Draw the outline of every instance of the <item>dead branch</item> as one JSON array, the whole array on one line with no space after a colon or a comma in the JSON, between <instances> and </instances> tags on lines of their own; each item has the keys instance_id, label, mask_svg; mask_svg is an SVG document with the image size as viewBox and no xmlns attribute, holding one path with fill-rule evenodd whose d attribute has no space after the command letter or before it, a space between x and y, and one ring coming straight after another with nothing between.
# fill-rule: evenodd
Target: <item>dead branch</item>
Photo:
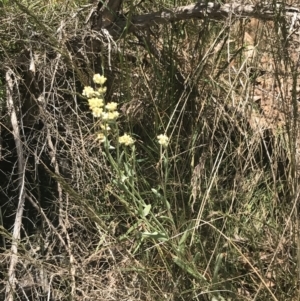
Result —
<instances>
[{"instance_id":1,"label":"dead branch","mask_svg":"<svg viewBox=\"0 0 300 301\"><path fill-rule=\"evenodd\" d=\"M102 1L99 1L98 5L93 17L92 22L92 29L96 30L98 29L105 28L109 26L113 23L117 16L119 10L124 0L106 0L103 4Z\"/></svg>"},{"instance_id":2,"label":"dead branch","mask_svg":"<svg viewBox=\"0 0 300 301\"><path fill-rule=\"evenodd\" d=\"M199 2L190 5L178 7L173 9L168 9L157 12L136 16L133 16L130 23L126 20L117 20L116 24L110 29L111 35L118 36L124 32L128 33L150 27L154 25L165 24L178 21L198 18L199 19L207 18L213 20L223 20L229 17L234 18L244 18L249 17L264 20L272 20L280 14L281 15L287 17L295 16L300 17L300 9L295 7L280 4L263 6L261 5L243 4L238 2L223 4L212 2Z\"/></svg>"},{"instance_id":3,"label":"dead branch","mask_svg":"<svg viewBox=\"0 0 300 301\"><path fill-rule=\"evenodd\" d=\"M11 250L10 263L8 273L8 281L6 287L6 301L14 301L14 292L16 284L15 270L18 260L18 242L20 238L20 233L22 222L23 213L25 200L25 163L21 139L20 136L20 131L17 116L13 99L14 81L14 73L9 69L6 73L7 93L7 107L9 111L10 115L12 128L18 157L19 195L18 205L16 213L12 238Z\"/></svg>"}]
</instances>

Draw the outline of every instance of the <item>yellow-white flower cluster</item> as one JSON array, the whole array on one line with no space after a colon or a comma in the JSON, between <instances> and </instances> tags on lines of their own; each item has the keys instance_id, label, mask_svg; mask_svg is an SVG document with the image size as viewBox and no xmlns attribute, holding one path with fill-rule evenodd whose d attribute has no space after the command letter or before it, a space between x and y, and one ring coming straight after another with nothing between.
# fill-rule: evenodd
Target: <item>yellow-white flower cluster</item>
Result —
<instances>
[{"instance_id":1,"label":"yellow-white flower cluster","mask_svg":"<svg viewBox=\"0 0 300 301\"><path fill-rule=\"evenodd\" d=\"M99 86L95 89L89 86L85 87L82 94L88 98L88 103L94 117L98 118L102 118L103 121L108 122L114 122L118 118L119 114L116 110L117 108L117 103L113 102L107 103L105 106L104 100L104 96L107 90L107 88L103 86L107 79L102 75L96 73L93 77L93 82Z\"/></svg>"},{"instance_id":2,"label":"yellow-white flower cluster","mask_svg":"<svg viewBox=\"0 0 300 301\"><path fill-rule=\"evenodd\" d=\"M107 89L104 85L107 79L107 78L99 74L95 74L93 77L93 81L97 87L95 89L89 86L86 86L83 91L82 95L88 98L89 107L92 112L93 116L101 119L101 131L97 135L97 140L102 143L106 141L107 132L111 130L110 125L114 123L119 116L119 112L117 110L117 102L108 102L106 105L104 99L105 92L106 94ZM134 140L129 135L125 134L119 138L119 143L128 146L133 144Z\"/></svg>"},{"instance_id":3,"label":"yellow-white flower cluster","mask_svg":"<svg viewBox=\"0 0 300 301\"><path fill-rule=\"evenodd\" d=\"M123 145L129 146L134 144L134 140L130 135L126 134L122 135L124 136L120 136L118 140L120 144L125 144Z\"/></svg>"},{"instance_id":4,"label":"yellow-white flower cluster","mask_svg":"<svg viewBox=\"0 0 300 301\"><path fill-rule=\"evenodd\" d=\"M165 134L161 134L157 136L158 142L162 147L167 147L169 143L169 139Z\"/></svg>"},{"instance_id":5,"label":"yellow-white flower cluster","mask_svg":"<svg viewBox=\"0 0 300 301\"><path fill-rule=\"evenodd\" d=\"M96 73L93 77L93 80L95 84L100 84L98 85L103 86L107 79L107 77L106 79L103 75L97 74Z\"/></svg>"}]
</instances>

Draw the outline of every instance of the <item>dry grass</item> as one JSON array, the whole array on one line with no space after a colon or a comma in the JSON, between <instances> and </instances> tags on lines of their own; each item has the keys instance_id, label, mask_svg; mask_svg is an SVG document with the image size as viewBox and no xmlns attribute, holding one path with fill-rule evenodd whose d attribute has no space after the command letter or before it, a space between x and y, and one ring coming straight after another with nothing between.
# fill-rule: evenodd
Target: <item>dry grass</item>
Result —
<instances>
[{"instance_id":1,"label":"dry grass","mask_svg":"<svg viewBox=\"0 0 300 301\"><path fill-rule=\"evenodd\" d=\"M4 41L0 49L3 73L9 67L15 74L15 104L18 109L26 164L26 203L18 255L16 300L176 300L298 300L298 238L297 113L296 76L292 77L295 61L292 41L287 48L283 40L283 23L258 23L251 20L218 22L195 20L151 28L149 35L135 34L113 43L108 41L107 37L87 30L84 24L86 10L80 14L76 7L54 6L47 13L29 8L48 28L42 28L25 12L8 9L0 17L7 26L0 34ZM17 205L18 193L14 163L16 156L5 105L1 100L2 113L1 120L3 140L0 166L2 211L1 289L5 287L7 268L10 256L12 217ZM99 125L89 111L86 99L81 96L83 86L91 83L91 76L103 70L108 79L106 101L118 101L121 115L110 138L116 149L110 150L96 140ZM117 144L117 137L127 131L136 139L135 147L126 149ZM133 8L135 14L173 5L163 1L152 5L145 3ZM171 140L167 149L160 148L155 137L165 132ZM100 54L89 41L96 37L104 46ZM28 36L27 26L34 26L38 36ZM34 64L34 72L27 72L30 59ZM68 58L70 54L77 57L75 67ZM72 18L71 9L78 12L78 18ZM0 89L0 96L5 101L5 91ZM74 53L69 50L75 45L79 46ZM63 43L68 39L72 41L68 46Z\"/></svg>"}]
</instances>

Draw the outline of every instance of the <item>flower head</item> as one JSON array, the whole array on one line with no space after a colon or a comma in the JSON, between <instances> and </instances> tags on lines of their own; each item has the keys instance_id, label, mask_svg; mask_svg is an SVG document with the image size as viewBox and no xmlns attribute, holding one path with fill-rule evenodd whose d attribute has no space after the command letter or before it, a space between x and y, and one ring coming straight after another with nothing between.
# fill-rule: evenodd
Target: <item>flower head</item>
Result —
<instances>
[{"instance_id":1,"label":"flower head","mask_svg":"<svg viewBox=\"0 0 300 301\"><path fill-rule=\"evenodd\" d=\"M110 126L107 124L101 124L100 126L103 131L107 132L111 130Z\"/></svg>"},{"instance_id":2,"label":"flower head","mask_svg":"<svg viewBox=\"0 0 300 301\"><path fill-rule=\"evenodd\" d=\"M93 76L93 80L95 84L103 85L106 81L108 79L102 75L98 74L96 74Z\"/></svg>"},{"instance_id":3,"label":"flower head","mask_svg":"<svg viewBox=\"0 0 300 301\"><path fill-rule=\"evenodd\" d=\"M99 94L104 95L106 93L107 89L107 87L101 87L99 88L98 89L98 93L101 93Z\"/></svg>"},{"instance_id":4,"label":"flower head","mask_svg":"<svg viewBox=\"0 0 300 301\"><path fill-rule=\"evenodd\" d=\"M109 111L115 111L117 108L117 103L115 102L110 102L104 107Z\"/></svg>"},{"instance_id":5,"label":"flower head","mask_svg":"<svg viewBox=\"0 0 300 301\"><path fill-rule=\"evenodd\" d=\"M98 118L102 116L103 110L103 109L98 107L94 107L92 110L92 112L93 116Z\"/></svg>"},{"instance_id":6,"label":"flower head","mask_svg":"<svg viewBox=\"0 0 300 301\"><path fill-rule=\"evenodd\" d=\"M100 108L104 106L104 100L100 98L90 98L88 101L91 111L92 109L97 107Z\"/></svg>"},{"instance_id":7,"label":"flower head","mask_svg":"<svg viewBox=\"0 0 300 301\"><path fill-rule=\"evenodd\" d=\"M130 135L126 134L122 135L124 136L120 136L118 140L120 144L125 144L123 145L129 146L133 144L134 144L134 140Z\"/></svg>"},{"instance_id":8,"label":"flower head","mask_svg":"<svg viewBox=\"0 0 300 301\"><path fill-rule=\"evenodd\" d=\"M98 133L96 140L97 140L101 143L105 142L106 138L106 137L103 133L99 132L101 133Z\"/></svg>"},{"instance_id":9,"label":"flower head","mask_svg":"<svg viewBox=\"0 0 300 301\"><path fill-rule=\"evenodd\" d=\"M163 134L161 134L157 136L158 142L161 146L166 147L167 147L169 142L169 138L165 135Z\"/></svg>"},{"instance_id":10,"label":"flower head","mask_svg":"<svg viewBox=\"0 0 300 301\"><path fill-rule=\"evenodd\" d=\"M119 114L119 112L115 111L111 112L104 112L102 115L102 119L105 121L112 121L118 118Z\"/></svg>"},{"instance_id":11,"label":"flower head","mask_svg":"<svg viewBox=\"0 0 300 301\"><path fill-rule=\"evenodd\" d=\"M95 92L93 88L89 86L88 86L84 87L84 89L82 95L87 97L89 98L94 96Z\"/></svg>"}]
</instances>

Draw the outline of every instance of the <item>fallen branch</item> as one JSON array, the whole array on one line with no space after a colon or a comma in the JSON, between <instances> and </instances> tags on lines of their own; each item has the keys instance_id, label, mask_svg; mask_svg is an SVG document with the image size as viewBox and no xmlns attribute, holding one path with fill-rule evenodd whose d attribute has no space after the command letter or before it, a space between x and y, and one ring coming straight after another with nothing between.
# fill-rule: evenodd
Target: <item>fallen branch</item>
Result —
<instances>
[{"instance_id":1,"label":"fallen branch","mask_svg":"<svg viewBox=\"0 0 300 301\"><path fill-rule=\"evenodd\" d=\"M132 16L130 26L128 20L123 19L117 20L110 30L111 35L115 36L119 36L124 32L128 33L150 27L154 25L165 24L178 21L192 19L202 19L206 18L214 20L224 20L230 17L233 18L244 18L249 17L264 20L272 20L280 15L287 17L297 16L300 19L300 9L295 7L281 4L264 6L262 5L257 5L237 3L230 3L221 5L220 3L208 2L207 3L200 2L179 7L172 9L168 9L157 12L136 16Z\"/></svg>"},{"instance_id":2,"label":"fallen branch","mask_svg":"<svg viewBox=\"0 0 300 301\"><path fill-rule=\"evenodd\" d=\"M20 130L18 122L17 117L16 111L13 99L14 81L15 76L11 70L6 71L7 97L7 107L10 115L13 135L15 142L17 152L18 160L18 171L19 193L18 207L17 208L14 225L12 237L11 250L10 263L8 271L8 280L6 286L6 301L13 301L14 297L16 284L16 280L15 271L18 260L18 245L20 237L20 233L22 222L23 213L25 200L25 167L26 167L20 135Z\"/></svg>"}]
</instances>

